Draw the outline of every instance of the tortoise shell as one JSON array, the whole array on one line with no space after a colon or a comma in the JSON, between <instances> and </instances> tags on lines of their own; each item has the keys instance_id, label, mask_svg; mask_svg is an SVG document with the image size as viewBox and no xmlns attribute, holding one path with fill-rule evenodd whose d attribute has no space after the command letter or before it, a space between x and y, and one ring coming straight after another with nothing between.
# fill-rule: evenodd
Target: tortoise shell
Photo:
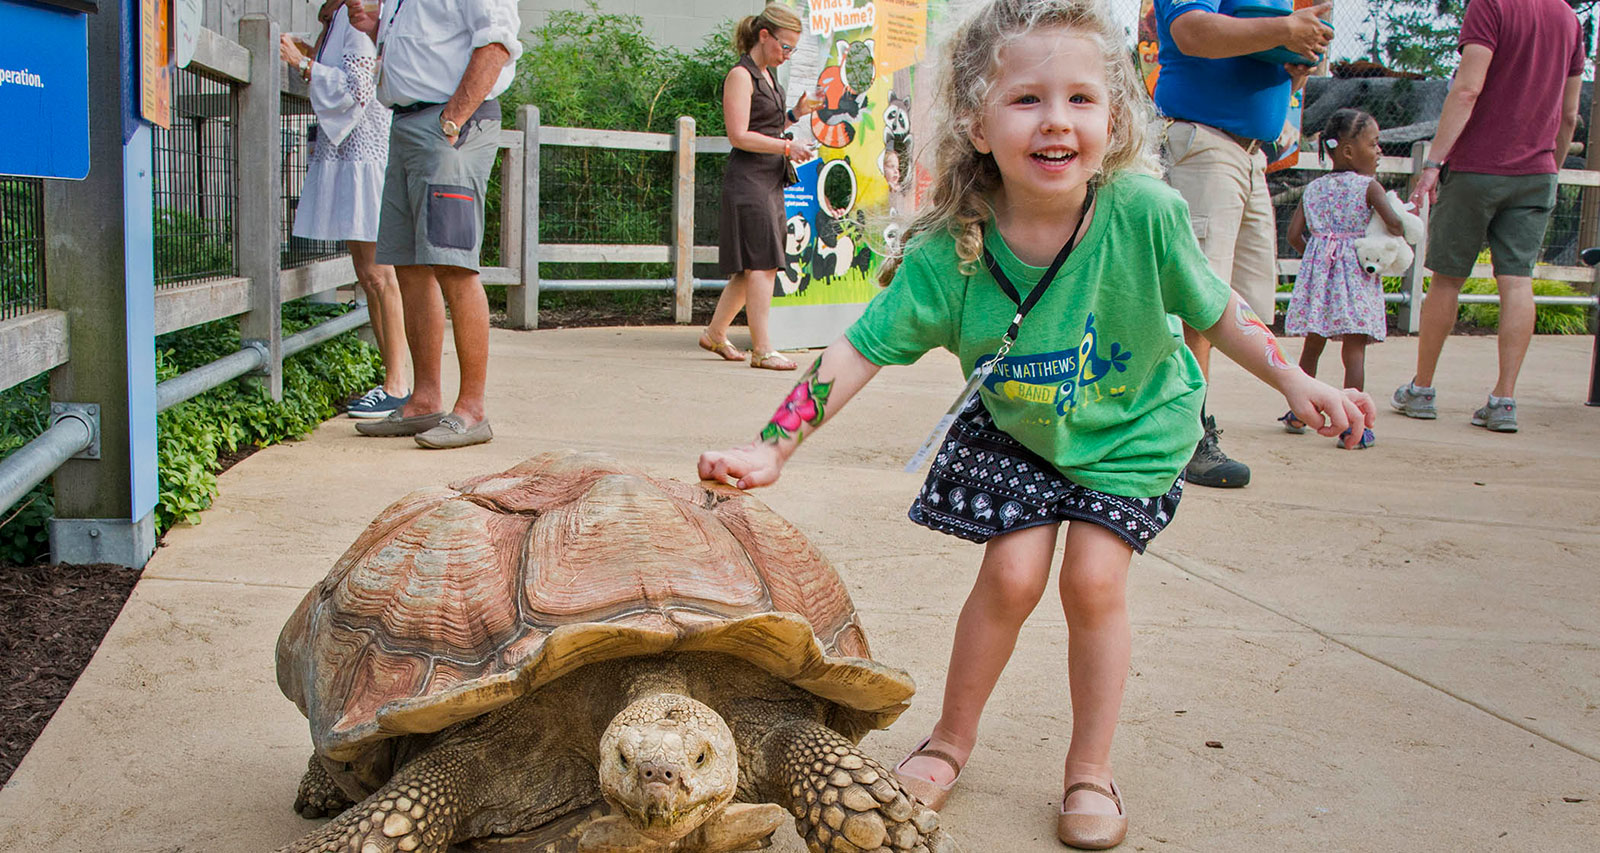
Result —
<instances>
[{"instance_id":1,"label":"tortoise shell","mask_svg":"<svg viewBox=\"0 0 1600 853\"><path fill-rule=\"evenodd\" d=\"M593 454L543 454L504 472L412 492L384 510L300 603L279 634L276 674L280 688L309 719L316 751L333 760L351 760L387 737L432 732L501 707L583 666L607 660L679 651L715 651L738 657L838 705L862 731L888 726L904 709L915 688L906 672L874 662L847 591L836 571L799 531L755 498L731 486L653 478Z\"/></svg>"}]
</instances>

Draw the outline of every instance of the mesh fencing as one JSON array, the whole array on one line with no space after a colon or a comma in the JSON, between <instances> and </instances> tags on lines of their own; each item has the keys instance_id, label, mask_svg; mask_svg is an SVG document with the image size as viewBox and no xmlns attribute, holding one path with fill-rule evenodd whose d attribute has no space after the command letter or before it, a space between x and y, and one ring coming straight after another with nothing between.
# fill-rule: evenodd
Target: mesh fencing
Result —
<instances>
[{"instance_id":1,"label":"mesh fencing","mask_svg":"<svg viewBox=\"0 0 1600 853\"><path fill-rule=\"evenodd\" d=\"M294 217L302 192L314 141L316 121L308 100L286 94L281 97L280 108L281 143L283 153L281 191L281 223L280 266L286 269L342 254L346 251L342 242L312 240L293 236Z\"/></svg>"},{"instance_id":2,"label":"mesh fencing","mask_svg":"<svg viewBox=\"0 0 1600 853\"><path fill-rule=\"evenodd\" d=\"M42 180L35 178L0 177L0 321L44 308L46 303L44 262Z\"/></svg>"},{"instance_id":3,"label":"mesh fencing","mask_svg":"<svg viewBox=\"0 0 1600 853\"><path fill-rule=\"evenodd\" d=\"M672 201L675 178L675 152L622 150L542 145L540 153L540 244L669 245L672 241ZM541 275L553 278L660 278L672 276L671 264L590 264L556 263L541 265Z\"/></svg>"},{"instance_id":4,"label":"mesh fencing","mask_svg":"<svg viewBox=\"0 0 1600 853\"><path fill-rule=\"evenodd\" d=\"M183 68L173 73L171 128L153 127L155 280L158 288L183 282L238 275L235 221L237 189L234 135L237 119L237 98L231 86Z\"/></svg>"}]
</instances>

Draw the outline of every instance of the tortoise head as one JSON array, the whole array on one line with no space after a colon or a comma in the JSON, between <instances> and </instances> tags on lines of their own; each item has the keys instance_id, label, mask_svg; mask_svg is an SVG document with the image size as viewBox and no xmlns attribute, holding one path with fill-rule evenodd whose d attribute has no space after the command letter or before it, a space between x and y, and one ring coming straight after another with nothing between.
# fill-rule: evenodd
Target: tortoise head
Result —
<instances>
[{"instance_id":1,"label":"tortoise head","mask_svg":"<svg viewBox=\"0 0 1600 853\"><path fill-rule=\"evenodd\" d=\"M641 834L660 844L679 840L723 809L734 798L738 777L738 754L732 732L720 715L706 705L680 694L660 693L635 701L615 716L601 737L599 751L599 779L604 795Z\"/></svg>"}]
</instances>

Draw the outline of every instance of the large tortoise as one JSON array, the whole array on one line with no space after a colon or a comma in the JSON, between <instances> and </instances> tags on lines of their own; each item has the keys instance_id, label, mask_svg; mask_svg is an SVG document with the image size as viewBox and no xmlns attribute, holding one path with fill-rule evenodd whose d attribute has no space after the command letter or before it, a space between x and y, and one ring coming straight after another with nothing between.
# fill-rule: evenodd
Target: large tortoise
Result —
<instances>
[{"instance_id":1,"label":"large tortoise","mask_svg":"<svg viewBox=\"0 0 1600 853\"><path fill-rule=\"evenodd\" d=\"M797 530L758 501L730 486L651 478L594 455L544 454L505 472L407 494L375 519L289 618L276 649L278 685L309 719L315 749L294 805L306 817L339 817L283 849L291 853L444 853L454 842L512 836L517 850L623 853L627 851L731 851L764 848L788 809L811 850L826 853L956 850L933 813L920 805L855 742L898 717L915 688L906 673L873 661L849 597L836 572Z\"/></svg>"}]
</instances>

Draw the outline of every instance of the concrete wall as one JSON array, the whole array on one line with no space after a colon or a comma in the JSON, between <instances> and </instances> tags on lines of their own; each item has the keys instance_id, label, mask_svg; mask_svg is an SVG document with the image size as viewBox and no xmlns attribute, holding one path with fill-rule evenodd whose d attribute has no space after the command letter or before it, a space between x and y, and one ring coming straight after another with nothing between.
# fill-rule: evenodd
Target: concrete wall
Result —
<instances>
[{"instance_id":1,"label":"concrete wall","mask_svg":"<svg viewBox=\"0 0 1600 853\"><path fill-rule=\"evenodd\" d=\"M765 5L764 0L600 0L598 6L604 13L634 15L642 19L646 33L660 44L686 49L698 47L712 31L731 36L731 26L726 25L734 19L757 12ZM587 0L519 0L524 28L535 28L543 24L550 10L587 9Z\"/></svg>"}]
</instances>

